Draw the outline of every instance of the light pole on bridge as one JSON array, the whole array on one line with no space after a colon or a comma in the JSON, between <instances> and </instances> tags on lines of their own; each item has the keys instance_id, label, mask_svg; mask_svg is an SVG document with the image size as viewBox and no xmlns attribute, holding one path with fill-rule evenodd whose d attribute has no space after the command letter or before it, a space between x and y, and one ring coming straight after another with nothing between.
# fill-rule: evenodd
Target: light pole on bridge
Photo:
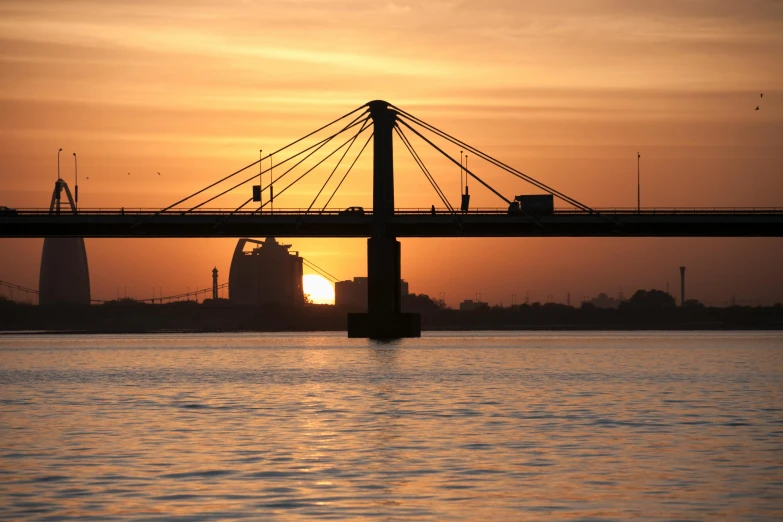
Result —
<instances>
[{"instance_id":1,"label":"light pole on bridge","mask_svg":"<svg viewBox=\"0 0 783 522\"><path fill-rule=\"evenodd\" d=\"M637 152L637 213L640 213L640 154L641 153Z\"/></svg>"},{"instance_id":2,"label":"light pole on bridge","mask_svg":"<svg viewBox=\"0 0 783 522\"><path fill-rule=\"evenodd\" d=\"M75 152L73 154L74 159L75 177L75 210L78 211L78 198L79 194L78 187L78 171L77 156Z\"/></svg>"}]
</instances>

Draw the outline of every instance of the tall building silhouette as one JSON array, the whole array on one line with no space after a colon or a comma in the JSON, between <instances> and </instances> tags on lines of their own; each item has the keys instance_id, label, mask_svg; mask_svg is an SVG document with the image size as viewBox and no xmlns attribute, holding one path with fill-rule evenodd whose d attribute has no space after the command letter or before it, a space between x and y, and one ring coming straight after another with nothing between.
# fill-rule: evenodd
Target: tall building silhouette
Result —
<instances>
[{"instance_id":1,"label":"tall building silhouette","mask_svg":"<svg viewBox=\"0 0 783 522\"><path fill-rule=\"evenodd\" d=\"M233 304L246 305L277 304L298 306L304 304L304 297L302 285L303 261L297 252L290 252L291 245L280 244L271 236L264 241L244 238L238 240L232 260L229 275L229 299ZM247 253L244 248L248 243L258 245Z\"/></svg>"},{"instance_id":2,"label":"tall building silhouette","mask_svg":"<svg viewBox=\"0 0 783 522\"><path fill-rule=\"evenodd\" d=\"M39 276L39 305L66 304L74 304L89 305L91 301L89 271L86 251L83 238L57 237L48 237L44 239ZM64 180L58 179L55 184L50 205L50 214L61 214L61 200L63 191L67 197L70 212L76 214L76 207L67 184Z\"/></svg>"}]
</instances>

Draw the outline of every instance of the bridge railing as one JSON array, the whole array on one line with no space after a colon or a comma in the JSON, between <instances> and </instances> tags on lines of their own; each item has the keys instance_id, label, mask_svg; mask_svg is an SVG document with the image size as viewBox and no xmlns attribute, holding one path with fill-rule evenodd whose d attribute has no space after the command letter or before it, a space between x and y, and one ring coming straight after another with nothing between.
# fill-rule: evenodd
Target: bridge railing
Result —
<instances>
[{"instance_id":1,"label":"bridge railing","mask_svg":"<svg viewBox=\"0 0 783 522\"><path fill-rule=\"evenodd\" d=\"M637 209L633 207L594 208L595 213L614 215L633 215L637 214L648 215L664 214L668 215L685 214L783 214L783 207L658 207ZM372 215L372 209L364 209L360 211L352 211L344 209L329 209L322 211L309 211L305 208L280 208L273 211L265 209L263 211L245 210L236 211L232 208L202 208L197 210L179 209L169 209L164 215L191 215L208 216L212 215L225 216L231 215L244 216L255 214L268 216L273 215L285 216L320 215L332 216L347 215L351 216L362 215ZM85 216L114 216L118 215L139 216L153 216L161 213L160 209L131 207L111 208L80 208L77 214ZM4 213L0 213L0 217L12 215L27 216L49 216L51 211L47 208L20 208ZM457 214L480 215L504 215L508 213L507 209L500 208L478 207L465 212L457 211ZM434 211L430 208L399 208L394 210L396 215L430 215ZM573 208L555 208L554 213L560 215L567 214L582 215L589 214L585 210ZM447 208L435 208L435 213L439 215L452 213ZM61 212L61 216L72 216L72 212Z\"/></svg>"},{"instance_id":2,"label":"bridge railing","mask_svg":"<svg viewBox=\"0 0 783 522\"><path fill-rule=\"evenodd\" d=\"M634 207L612 207L610 208L595 208L596 212L604 214L624 215L639 214L653 215L658 214L778 214L783 213L783 207L660 207L644 208L638 209ZM572 213L583 214L584 211L577 209L555 209L555 212L561 214Z\"/></svg>"},{"instance_id":3,"label":"bridge railing","mask_svg":"<svg viewBox=\"0 0 783 522\"><path fill-rule=\"evenodd\" d=\"M783 207L665 207L643 208L639 210L635 207L613 207L609 208L595 208L593 212L602 214L623 215L642 214L647 215L668 214L783 214ZM503 215L508 214L508 210L501 208L474 208L465 212L457 211L458 214ZM417 215L432 214L432 207L428 208L402 208L394 210L396 214L404 215L408 214ZM568 207L568 208L554 208L554 214L567 214L584 215L590 213L584 210ZM451 212L444 208L435 208L436 214L447 214Z\"/></svg>"},{"instance_id":4,"label":"bridge railing","mask_svg":"<svg viewBox=\"0 0 783 522\"><path fill-rule=\"evenodd\" d=\"M237 210L233 208L202 208L195 210L172 208L163 213L158 209L154 208L114 207L110 208L79 208L78 215L93 215L97 216L106 215L153 216L158 214L175 216L184 214L191 215L250 215L254 214L261 215L302 215L306 214L313 215L337 215L350 213L340 209L329 209L324 211L316 210L309 211L305 208L296 208L276 209L272 211L265 209L261 211L249 210ZM21 216L50 215L51 211L47 208L17 208L12 211ZM63 211L59 214L63 216L73 215L73 213ZM362 212L371 214L372 210Z\"/></svg>"}]
</instances>

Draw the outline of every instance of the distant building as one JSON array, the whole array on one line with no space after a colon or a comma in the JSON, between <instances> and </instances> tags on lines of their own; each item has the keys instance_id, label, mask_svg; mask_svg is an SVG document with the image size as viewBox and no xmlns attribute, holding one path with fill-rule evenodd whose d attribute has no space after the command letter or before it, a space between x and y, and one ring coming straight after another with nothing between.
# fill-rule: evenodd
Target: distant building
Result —
<instances>
[{"instance_id":1,"label":"distant building","mask_svg":"<svg viewBox=\"0 0 783 522\"><path fill-rule=\"evenodd\" d=\"M367 310L368 304L368 277L355 277L351 280L339 281L335 283L335 305L348 307L354 309ZM401 280L401 297L409 294L409 285L405 280Z\"/></svg>"},{"instance_id":2,"label":"distant building","mask_svg":"<svg viewBox=\"0 0 783 522\"><path fill-rule=\"evenodd\" d=\"M352 282L351 280L339 281L335 283L335 305L367 310L368 301L368 277L354 277Z\"/></svg>"},{"instance_id":3,"label":"distant building","mask_svg":"<svg viewBox=\"0 0 783 522\"><path fill-rule=\"evenodd\" d=\"M607 309L618 309L622 300L609 297L606 293L600 293L597 297L592 299L588 301L585 301L581 304L590 304L596 308Z\"/></svg>"},{"instance_id":4,"label":"distant building","mask_svg":"<svg viewBox=\"0 0 783 522\"><path fill-rule=\"evenodd\" d=\"M247 305L277 304L297 306L305 303L302 284L303 261L297 252L288 252L292 245L279 244L272 236L263 241L243 238L238 241L232 260L229 275L229 299L232 304ZM248 242L258 246L247 252L243 250Z\"/></svg>"},{"instance_id":5,"label":"distant building","mask_svg":"<svg viewBox=\"0 0 783 522\"><path fill-rule=\"evenodd\" d=\"M72 304L89 305L91 301L89 273L87 255L83 238L59 237L46 237L44 241L39 276L39 305L62 304Z\"/></svg>"},{"instance_id":6,"label":"distant building","mask_svg":"<svg viewBox=\"0 0 783 522\"><path fill-rule=\"evenodd\" d=\"M478 300L464 300L460 305L460 311L471 311L483 308L488 308L489 306L487 302L483 302Z\"/></svg>"},{"instance_id":7,"label":"distant building","mask_svg":"<svg viewBox=\"0 0 783 522\"><path fill-rule=\"evenodd\" d=\"M91 301L89 272L87 256L83 238L77 237L48 237L44 239L39 274L39 305L72 304L89 305ZM60 215L62 194L64 191L70 208L64 212L76 214L76 206L66 182L59 178L56 182L50 205L50 214Z\"/></svg>"}]
</instances>

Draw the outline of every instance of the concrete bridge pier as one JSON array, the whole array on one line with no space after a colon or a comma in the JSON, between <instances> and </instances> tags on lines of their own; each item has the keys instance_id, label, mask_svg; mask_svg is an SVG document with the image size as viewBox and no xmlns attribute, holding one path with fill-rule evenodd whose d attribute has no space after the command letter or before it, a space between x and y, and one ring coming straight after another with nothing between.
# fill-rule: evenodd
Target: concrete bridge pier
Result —
<instances>
[{"instance_id":1,"label":"concrete bridge pier","mask_svg":"<svg viewBox=\"0 0 783 522\"><path fill-rule=\"evenodd\" d=\"M348 336L382 339L408 337L421 337L420 317L418 314L401 313L401 247L396 238L388 233L387 226L388 221L394 214L393 143L392 138L396 115L387 102L378 100L369 103L370 113L374 125L373 154L373 235L368 240L367 258L368 262L368 313L356 314L348 314Z\"/></svg>"}]
</instances>

